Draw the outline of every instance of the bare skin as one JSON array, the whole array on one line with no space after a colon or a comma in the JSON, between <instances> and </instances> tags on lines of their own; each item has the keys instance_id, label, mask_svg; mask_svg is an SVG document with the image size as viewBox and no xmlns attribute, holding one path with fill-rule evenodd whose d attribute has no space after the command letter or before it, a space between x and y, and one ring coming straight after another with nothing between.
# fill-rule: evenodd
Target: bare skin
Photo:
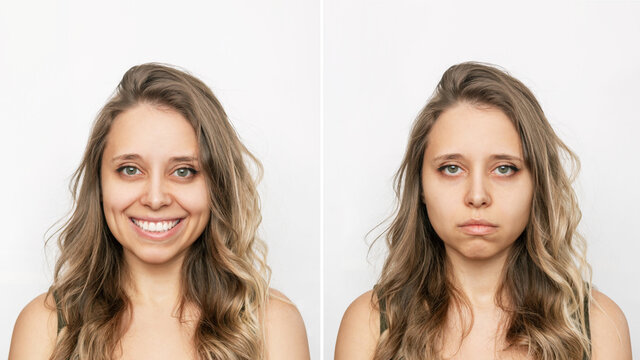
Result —
<instances>
[{"instance_id":1,"label":"bare skin","mask_svg":"<svg viewBox=\"0 0 640 360\"><path fill-rule=\"evenodd\" d=\"M335 352L335 360L372 360L380 335L379 310L372 305L372 301L377 304L377 298L369 291L357 298L349 307L343 316L338 335ZM619 359L624 360L632 360L629 329L626 319L622 311L610 298L598 291L594 290L592 295L594 300L590 309L591 334L592 342L592 360L598 360ZM457 353L452 359L496 359L492 344L493 338L487 338L486 333L494 334L499 324L491 316L498 309L481 309L473 303L476 323L458 351L459 341L448 341L444 347L448 349L456 349ZM502 354L497 359L527 359L526 355L521 354ZM449 333L448 339L460 339L460 333Z\"/></svg>"},{"instance_id":2,"label":"bare skin","mask_svg":"<svg viewBox=\"0 0 640 360\"><path fill-rule=\"evenodd\" d=\"M444 329L444 342L441 355L444 359L475 359L482 360L511 359L528 359L526 352L521 349L505 350L504 327L506 317L495 301L508 251L526 226L530 212L533 187L530 174L524 163L519 135L508 117L499 110L462 103L443 112L431 130L422 168L423 201L428 210L429 220L444 243L447 257L451 265L454 280L467 297L474 318L469 334L462 336L471 319L470 314L460 314L452 307ZM368 292L355 300L346 311L341 324L336 345L336 360L372 359L380 336L380 317L375 296ZM624 315L615 303L598 291L594 291L590 315L593 355L594 360L617 359L631 359L629 330Z\"/></svg>"},{"instance_id":3,"label":"bare skin","mask_svg":"<svg viewBox=\"0 0 640 360\"><path fill-rule=\"evenodd\" d=\"M159 303L143 304L134 305L134 316L130 327L121 341L123 351L117 358L126 359L155 358L153 359L194 359L190 337L193 332L192 323L181 324L171 313L173 306ZM42 294L29 303L20 314L14 328L9 354L9 360L30 359L49 359L54 349L57 333L57 316L52 298L45 298L47 294ZM266 308L265 329L267 359L310 359L305 327L299 312L283 295L273 289Z\"/></svg>"}]
</instances>

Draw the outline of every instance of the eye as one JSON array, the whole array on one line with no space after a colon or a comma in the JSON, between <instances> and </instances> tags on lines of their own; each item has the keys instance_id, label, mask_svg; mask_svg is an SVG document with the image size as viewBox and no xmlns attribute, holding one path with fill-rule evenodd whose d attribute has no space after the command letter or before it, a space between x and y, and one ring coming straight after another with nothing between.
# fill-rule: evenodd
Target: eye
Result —
<instances>
[{"instance_id":1,"label":"eye","mask_svg":"<svg viewBox=\"0 0 640 360\"><path fill-rule=\"evenodd\" d=\"M174 173L172 173L181 178L187 178L195 175L197 172L195 169L186 167L185 167L175 170Z\"/></svg>"},{"instance_id":2,"label":"eye","mask_svg":"<svg viewBox=\"0 0 640 360\"><path fill-rule=\"evenodd\" d=\"M515 173L520 170L514 166L508 165L501 165L494 169L494 173L501 176L509 176L515 174Z\"/></svg>"},{"instance_id":3,"label":"eye","mask_svg":"<svg viewBox=\"0 0 640 360\"><path fill-rule=\"evenodd\" d=\"M138 168L137 168L134 166L124 166L117 169L117 172L121 173L127 176L134 176L142 173L141 172Z\"/></svg>"},{"instance_id":4,"label":"eye","mask_svg":"<svg viewBox=\"0 0 640 360\"><path fill-rule=\"evenodd\" d=\"M459 174L462 170L459 166L455 165L447 165L440 167L438 170L446 175L455 175Z\"/></svg>"}]
</instances>

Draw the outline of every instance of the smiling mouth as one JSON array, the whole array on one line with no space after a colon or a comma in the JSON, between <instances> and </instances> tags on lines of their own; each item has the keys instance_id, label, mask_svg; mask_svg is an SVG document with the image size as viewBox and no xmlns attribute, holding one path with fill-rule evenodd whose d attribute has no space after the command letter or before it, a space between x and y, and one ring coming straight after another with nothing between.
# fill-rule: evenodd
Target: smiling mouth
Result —
<instances>
[{"instance_id":1,"label":"smiling mouth","mask_svg":"<svg viewBox=\"0 0 640 360\"><path fill-rule=\"evenodd\" d=\"M144 231L149 232L154 232L159 233L166 232L170 230L176 226L183 219L178 219L174 220L153 222L140 220L132 218L130 218L133 223L138 227Z\"/></svg>"}]
</instances>

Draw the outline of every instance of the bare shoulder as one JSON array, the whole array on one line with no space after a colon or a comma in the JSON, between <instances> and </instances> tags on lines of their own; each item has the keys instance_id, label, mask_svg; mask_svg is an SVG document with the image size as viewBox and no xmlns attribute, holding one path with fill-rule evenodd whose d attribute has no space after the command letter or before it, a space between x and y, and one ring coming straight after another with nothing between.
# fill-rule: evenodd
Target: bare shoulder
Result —
<instances>
[{"instance_id":1,"label":"bare shoulder","mask_svg":"<svg viewBox=\"0 0 640 360\"><path fill-rule=\"evenodd\" d=\"M9 353L9 359L48 359L52 353L55 345L57 332L57 313L55 309L55 301L45 293L40 295L26 305L17 318L14 328Z\"/></svg>"},{"instance_id":2,"label":"bare shoulder","mask_svg":"<svg viewBox=\"0 0 640 360\"><path fill-rule=\"evenodd\" d=\"M380 334L380 312L374 304L378 301L373 291L368 291L355 299L347 309L342 319L336 344L335 355L335 360L350 359L372 359Z\"/></svg>"},{"instance_id":3,"label":"bare shoulder","mask_svg":"<svg viewBox=\"0 0 640 360\"><path fill-rule=\"evenodd\" d=\"M615 302L605 295L597 290L592 290L593 301L590 307L590 322L593 356L593 360L608 359L627 359L631 360L631 349L629 329L625 316L622 311Z\"/></svg>"},{"instance_id":4,"label":"bare shoulder","mask_svg":"<svg viewBox=\"0 0 640 360\"><path fill-rule=\"evenodd\" d=\"M265 310L266 343L267 359L271 360L282 359L300 359L302 360L310 358L307 338L305 326L300 313L294 304L282 293L271 288Z\"/></svg>"}]
</instances>

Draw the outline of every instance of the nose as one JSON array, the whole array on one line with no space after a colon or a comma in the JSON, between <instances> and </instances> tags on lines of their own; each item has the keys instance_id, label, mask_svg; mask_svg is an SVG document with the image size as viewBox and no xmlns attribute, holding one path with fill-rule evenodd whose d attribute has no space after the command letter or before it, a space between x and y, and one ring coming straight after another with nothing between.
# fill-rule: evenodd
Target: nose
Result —
<instances>
[{"instance_id":1,"label":"nose","mask_svg":"<svg viewBox=\"0 0 640 360\"><path fill-rule=\"evenodd\" d=\"M474 173L469 178L468 190L465 199L465 203L469 206L477 208L486 207L491 204L491 197L490 192L487 186L487 180L485 176L479 172Z\"/></svg>"},{"instance_id":2,"label":"nose","mask_svg":"<svg viewBox=\"0 0 640 360\"><path fill-rule=\"evenodd\" d=\"M140 199L142 204L153 210L158 210L165 206L171 205L171 197L168 191L166 181L161 174L154 174L148 178L145 190Z\"/></svg>"}]
</instances>

